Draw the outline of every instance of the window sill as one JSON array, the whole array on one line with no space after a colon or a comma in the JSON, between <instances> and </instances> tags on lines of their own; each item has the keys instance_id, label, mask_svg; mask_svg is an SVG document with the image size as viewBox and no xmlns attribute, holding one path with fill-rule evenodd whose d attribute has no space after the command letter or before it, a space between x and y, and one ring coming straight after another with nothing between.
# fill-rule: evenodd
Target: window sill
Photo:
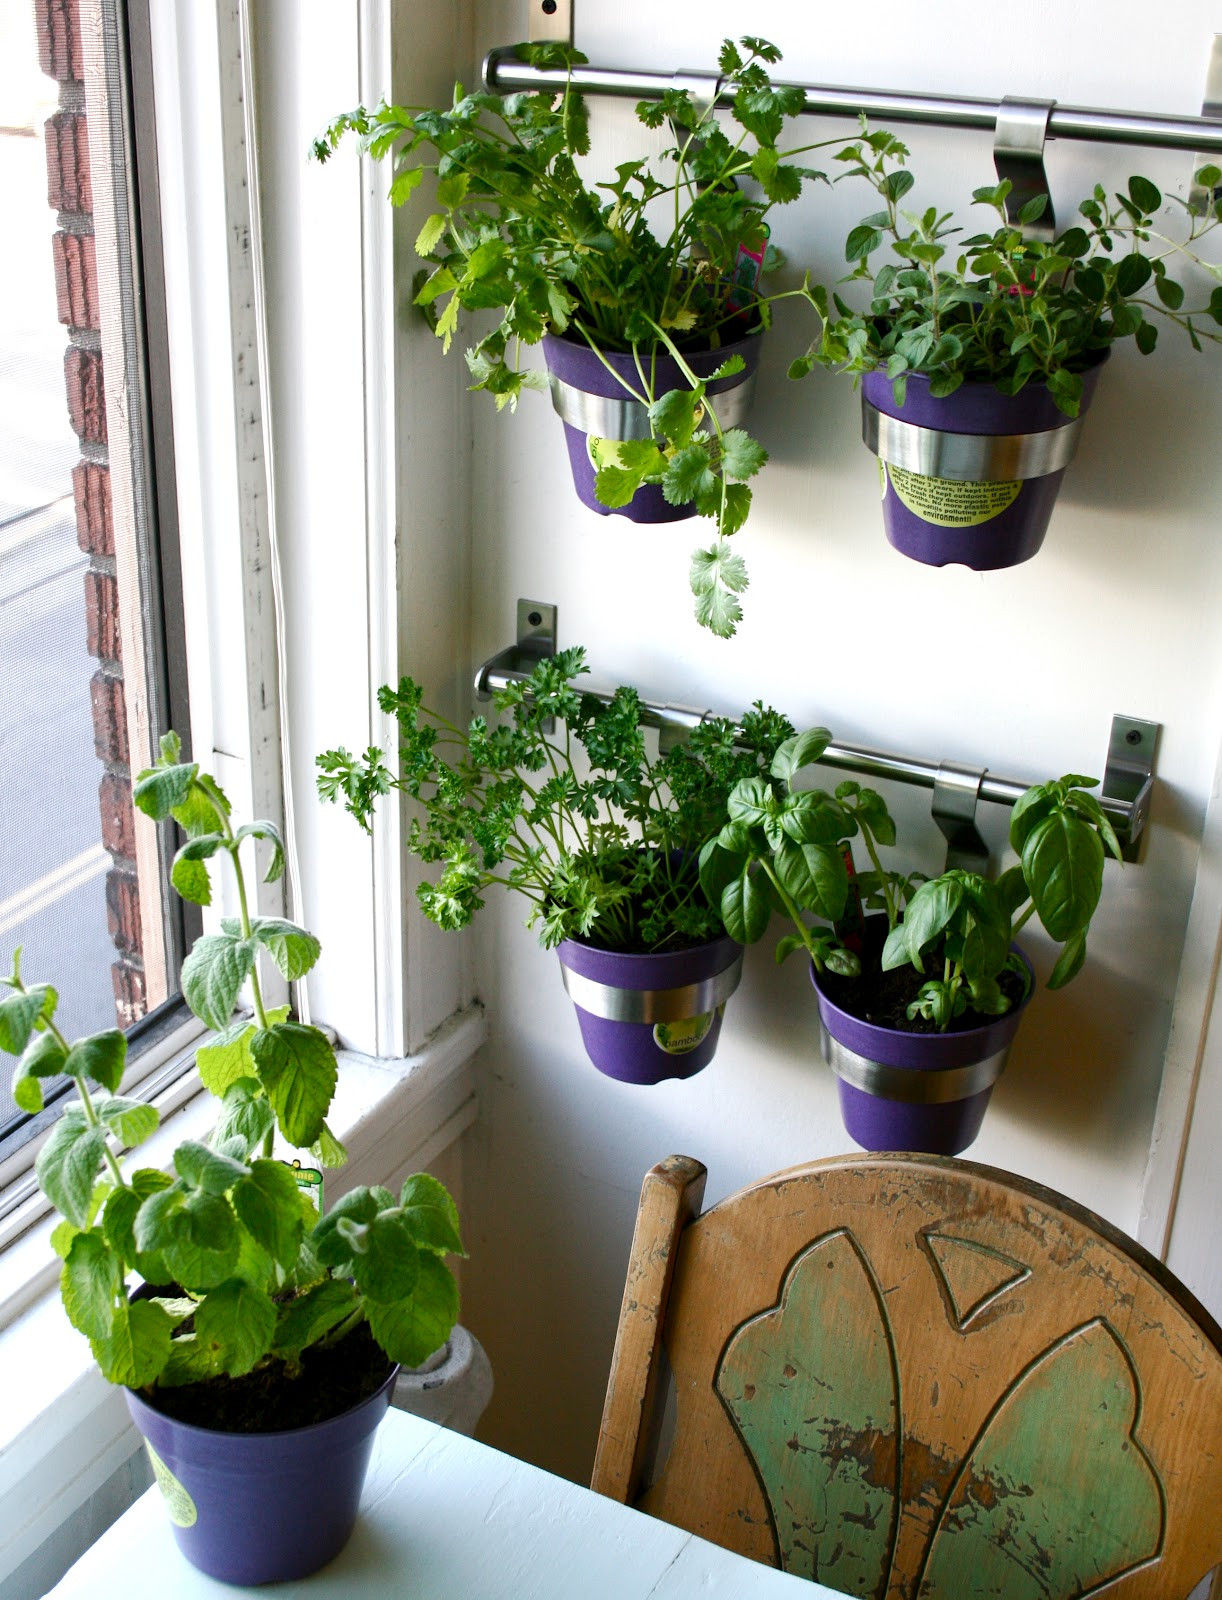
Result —
<instances>
[{"instance_id":1,"label":"window sill","mask_svg":"<svg viewBox=\"0 0 1222 1600\"><path fill-rule=\"evenodd\" d=\"M0 1302L20 1296L23 1308L0 1331L0 1497L6 1513L0 1533L0 1582L47 1539L139 1446L121 1391L104 1381L93 1364L86 1341L69 1326L57 1293L58 1263L49 1250L50 1219L35 1225L0 1256ZM361 1183L383 1182L392 1187L411 1171L427 1166L476 1120L473 1059L486 1033L482 1009L475 1005L451 1018L416 1056L387 1061L340 1050L341 1073L330 1122L349 1150L349 1162L330 1187L333 1194ZM201 1091L171 1117L141 1151L151 1164L161 1163L183 1138L204 1135L215 1119L215 1103Z\"/></svg>"}]
</instances>

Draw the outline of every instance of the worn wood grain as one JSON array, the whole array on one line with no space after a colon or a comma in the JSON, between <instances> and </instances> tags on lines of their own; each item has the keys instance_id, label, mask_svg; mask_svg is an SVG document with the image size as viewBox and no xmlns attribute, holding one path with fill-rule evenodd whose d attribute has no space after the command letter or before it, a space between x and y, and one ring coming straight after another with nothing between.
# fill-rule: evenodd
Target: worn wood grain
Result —
<instances>
[{"instance_id":1,"label":"worn wood grain","mask_svg":"<svg viewBox=\"0 0 1222 1600\"><path fill-rule=\"evenodd\" d=\"M654 1403L658 1391L662 1329L675 1266L675 1248L683 1227L699 1213L707 1174L702 1164L684 1156L672 1156L655 1166L646 1176L641 1196L592 1477L591 1488L613 1499L631 1502L638 1492L642 1463L654 1442L660 1410Z\"/></svg>"},{"instance_id":2,"label":"worn wood grain","mask_svg":"<svg viewBox=\"0 0 1222 1600\"><path fill-rule=\"evenodd\" d=\"M969 1163L913 1156L857 1156L797 1167L752 1185L687 1225L665 1261L674 1278L642 1320L627 1293L614 1375L615 1459L632 1467L595 1485L727 1547L873 1600L1056 1600L1105 1589L1110 1600L1167 1600L1187 1594L1222 1558L1222 1332L1156 1260L1098 1218L1050 1191ZM661 1461L647 1449L664 1396L648 1390L661 1365L655 1344L658 1316L674 1389L674 1437ZM658 1240L656 1181L647 1183L649 1217L637 1240ZM649 1277L635 1245L629 1285ZM635 1407L640 1419L635 1442L624 1436Z\"/></svg>"}]
</instances>

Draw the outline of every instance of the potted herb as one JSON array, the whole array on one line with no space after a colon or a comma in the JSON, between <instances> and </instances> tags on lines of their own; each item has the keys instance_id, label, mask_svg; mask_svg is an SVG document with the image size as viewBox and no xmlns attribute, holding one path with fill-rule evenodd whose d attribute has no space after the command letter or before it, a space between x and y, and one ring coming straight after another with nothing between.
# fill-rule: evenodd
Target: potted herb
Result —
<instances>
[{"instance_id":1,"label":"potted herb","mask_svg":"<svg viewBox=\"0 0 1222 1600\"><path fill-rule=\"evenodd\" d=\"M914 184L904 144L885 131L873 131L844 148L837 158L876 191L883 205L849 232L844 255L855 267L843 283L864 283L870 300L857 310L836 294L818 344L790 367L791 377L803 376L816 362L862 379L863 436L881 460L887 540L905 555L932 566L959 562L981 571L1016 565L1038 552L1105 359L1116 341L1131 338L1144 355L1155 350L1161 318L1183 329L1195 349L1221 337L1222 286L1194 309L1174 272L1181 266L1198 267L1218 282L1222 268L1199 258L1194 246L1217 226L1222 204L1200 211L1138 175L1111 197L1099 186L1077 207L1080 219L1049 242L1028 238L1005 215L1009 181L974 191L972 200L998 216L993 229L964 238L950 215L903 205ZM1042 194L1021 208L1021 224L1038 222L1048 203ZM1158 214L1167 206L1184 214L1173 238L1164 232ZM1212 166L1197 176L1209 193L1222 177ZM826 311L826 294L820 289L813 296Z\"/></svg>"},{"instance_id":2,"label":"potted herb","mask_svg":"<svg viewBox=\"0 0 1222 1600\"><path fill-rule=\"evenodd\" d=\"M1091 789L1095 780L1073 775L1031 787L1014 806L1009 841L1020 859L997 877L953 869L931 879L884 866L880 851L896 843L895 826L880 795L849 780L833 792L794 788L796 775L821 755L830 739L826 729L813 729L779 746L768 775L739 781L729 796L727 824L701 851L701 881L733 937L746 945L760 939L777 909L794 925L776 950L779 961L800 948L810 960L824 1051L837 1076L841 1108L849 1135L866 1148L956 1154L973 1142L1035 981L1031 964L1013 940L1034 915L1062 949L1047 986L1058 989L1075 977L1084 959L1087 933L1100 896L1105 852L1121 856L1115 835ZM859 836L870 865L858 875L848 848Z\"/></svg>"},{"instance_id":3,"label":"potted herb","mask_svg":"<svg viewBox=\"0 0 1222 1600\"><path fill-rule=\"evenodd\" d=\"M157 767L140 775L134 800L150 817L176 820L188 836L174 863L173 882L186 899L209 903L208 858L227 854L234 868L242 914L196 942L183 967L183 994L200 1019L222 1032L198 1056L201 1079L221 1100L219 1121L209 1140L180 1142L167 1169L134 1165L121 1154L142 1144L159 1126L156 1108L120 1093L127 1039L115 1029L70 1042L55 1024L57 992L46 983L26 983L17 951L0 1005L0 1046L19 1057L12 1094L23 1111L43 1109L42 1079L67 1074L78 1088L37 1157L35 1173L62 1219L52 1234L66 1315L87 1339L104 1378L126 1387L129 1410L146 1443L181 1549L194 1566L228 1582L246 1584L299 1578L332 1559L351 1533L376 1426L386 1410L399 1364L418 1365L446 1341L457 1314L457 1289L443 1256L462 1252L454 1203L436 1179L417 1173L396 1196L380 1186L353 1188L329 1208L323 1204L321 1170L345 1159L324 1121L336 1080L335 1054L324 1034L263 1006L258 960L269 955L286 978L299 978L315 963L319 943L299 925L249 915L241 854L252 837L271 842L270 878L283 867L278 835L269 822L232 828L228 801L213 779L179 757L179 740L170 734ZM255 1018L230 1022L238 990L250 979ZM291 1163L273 1156L277 1129L300 1153Z\"/></svg>"},{"instance_id":4,"label":"potted herb","mask_svg":"<svg viewBox=\"0 0 1222 1600\"><path fill-rule=\"evenodd\" d=\"M318 757L320 794L344 806L366 828L380 796L398 789L418 804L406 848L423 863L441 865L440 875L417 890L424 914L444 929L462 929L482 907L486 890L499 885L523 896L543 947L556 949L591 1062L606 1075L638 1085L691 1076L710 1062L716 1047L724 1004L739 982L742 951L700 889L697 851L721 819L729 793L738 780L767 770L776 749L792 730L779 713L758 706L744 717L740 733L725 719L707 719L683 742L652 758L647 751L641 703L635 689L620 686L608 702L573 686L587 670L580 647L539 662L529 676L497 692L494 705L511 718L493 729L479 716L464 730L423 705L421 687L410 679L380 691L379 702L399 723L401 776L392 774L376 746L359 759L338 748ZM553 719L564 724L563 733L551 734Z\"/></svg>"},{"instance_id":5,"label":"potted herb","mask_svg":"<svg viewBox=\"0 0 1222 1600\"><path fill-rule=\"evenodd\" d=\"M749 37L721 48L722 96L733 96L727 126L686 90L669 89L660 102L639 104L636 116L650 130L669 122L676 140L651 165L645 158L620 164L606 182L586 182L577 165L590 146L582 97L570 89L503 96L457 90L450 108L408 108L384 103L335 118L313 149L323 161L349 131L374 158L392 157L396 170L389 199L401 205L419 188L425 172L436 173L435 208L421 224L415 249L432 267L419 275L415 297L449 350L461 312L500 312L500 320L466 352L475 387L492 393L498 407L514 406L523 388L546 386L542 374L518 366L521 347L543 344L554 406L563 419L577 494L590 509L654 523L700 514L714 519L718 538L692 558L691 581L699 621L721 637L733 634L747 577L742 559L727 543L748 518L752 480L768 456L742 426L773 301L759 286L760 271L773 264L766 219L771 207L798 199L805 181L820 176L795 161L814 145L783 151L778 144L786 123L805 103L801 87L773 85L766 70L781 54L765 40ZM569 68L587 59L567 45L520 45L517 52L536 66Z\"/></svg>"}]
</instances>

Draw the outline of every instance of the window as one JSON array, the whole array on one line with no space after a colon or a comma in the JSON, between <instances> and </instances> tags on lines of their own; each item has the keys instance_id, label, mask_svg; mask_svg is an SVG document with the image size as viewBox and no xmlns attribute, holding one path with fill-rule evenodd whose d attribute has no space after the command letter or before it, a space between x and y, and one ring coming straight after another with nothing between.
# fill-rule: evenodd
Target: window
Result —
<instances>
[{"instance_id":1,"label":"window","mask_svg":"<svg viewBox=\"0 0 1222 1600\"><path fill-rule=\"evenodd\" d=\"M23 974L60 988L59 1022L69 1036L108 1025L130 1027L174 1001L184 935L182 908L168 889L167 852L172 847L131 807L131 775L148 761L164 728L187 729L169 408L163 403L165 355L146 6L105 0L78 0L38 0L6 8L0 21L0 192L5 196L6 244L0 255L0 294L7 309L0 331L0 670L7 689L0 718L0 963L23 945ZM38 1129L11 1101L12 1057L0 1057L0 1156Z\"/></svg>"}]
</instances>

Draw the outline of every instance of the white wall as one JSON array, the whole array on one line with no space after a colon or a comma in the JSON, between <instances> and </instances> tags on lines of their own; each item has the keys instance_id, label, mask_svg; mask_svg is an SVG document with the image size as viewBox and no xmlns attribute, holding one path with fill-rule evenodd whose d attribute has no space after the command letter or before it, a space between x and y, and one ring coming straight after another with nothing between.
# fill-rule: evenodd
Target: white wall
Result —
<instances>
[{"instance_id":1,"label":"white wall","mask_svg":"<svg viewBox=\"0 0 1222 1600\"><path fill-rule=\"evenodd\" d=\"M1087 970L1065 995L1037 995L972 1156L1055 1186L1134 1232L1204 810L1219 744L1220 664L1215 635L1222 567L1216 526L1222 351L1199 357L1173 339L1148 362L1127 348L1113 358L1042 554L1012 573L925 570L890 551L880 530L877 469L860 442L858 403L849 383L820 373L797 387L784 368L809 329L785 314L765 354L753 429L773 454L740 546L752 572L744 623L732 644L704 635L689 618L686 561L704 529L692 523L652 530L584 511L571 495L559 424L545 400L529 396L513 418L476 405L472 521L473 643L477 660L511 641L517 596L557 602L562 644L585 643L599 683L634 682L648 695L737 712L759 695L802 724L825 721L840 738L973 763L1029 780L1069 770L1102 773L1110 716L1118 710L1164 723L1152 836L1143 865L1109 871ZM482 1116L466 1166L470 1263L464 1317L489 1348L498 1392L483 1432L496 1443L578 1477L589 1470L641 1174L659 1157L682 1150L708 1163L710 1202L764 1171L846 1149L831 1076L814 1045L814 1004L798 964L775 970L767 947L753 953L712 1066L691 1082L641 1091L604 1080L586 1063L554 962L521 927L521 906L500 902L484 914L479 988L493 1026L482 1064ZM1066 103L1192 113L1201 103L1206 43L1218 19L1207 0L1177 0L1174 27L1154 32L1136 0L1085 0L1071 8L1034 0L1001 45L974 0L935 0L918 12L900 0L877 0L860 31L796 0L764 0L750 9L749 27L780 44L793 79L987 95L1052 95ZM576 41L596 62L655 69L712 66L720 37L743 30L743 8L720 0L695 8L576 0ZM842 188L775 214L774 237L798 272L837 277L846 226L873 207ZM1167 190L1185 192L1187 157L1060 144L1049 155L1054 196L1064 217L1097 176L1114 187L1141 170ZM991 178L990 141L981 134L911 131L919 199L954 204ZM622 104L593 102L596 152L606 167L656 143ZM479 49L521 36L525 7L488 0L475 9ZM888 795L935 867L939 840L924 798L911 791ZM848 124L809 124L812 137L848 135ZM985 822L1000 843L1007 817L988 808Z\"/></svg>"}]
</instances>

